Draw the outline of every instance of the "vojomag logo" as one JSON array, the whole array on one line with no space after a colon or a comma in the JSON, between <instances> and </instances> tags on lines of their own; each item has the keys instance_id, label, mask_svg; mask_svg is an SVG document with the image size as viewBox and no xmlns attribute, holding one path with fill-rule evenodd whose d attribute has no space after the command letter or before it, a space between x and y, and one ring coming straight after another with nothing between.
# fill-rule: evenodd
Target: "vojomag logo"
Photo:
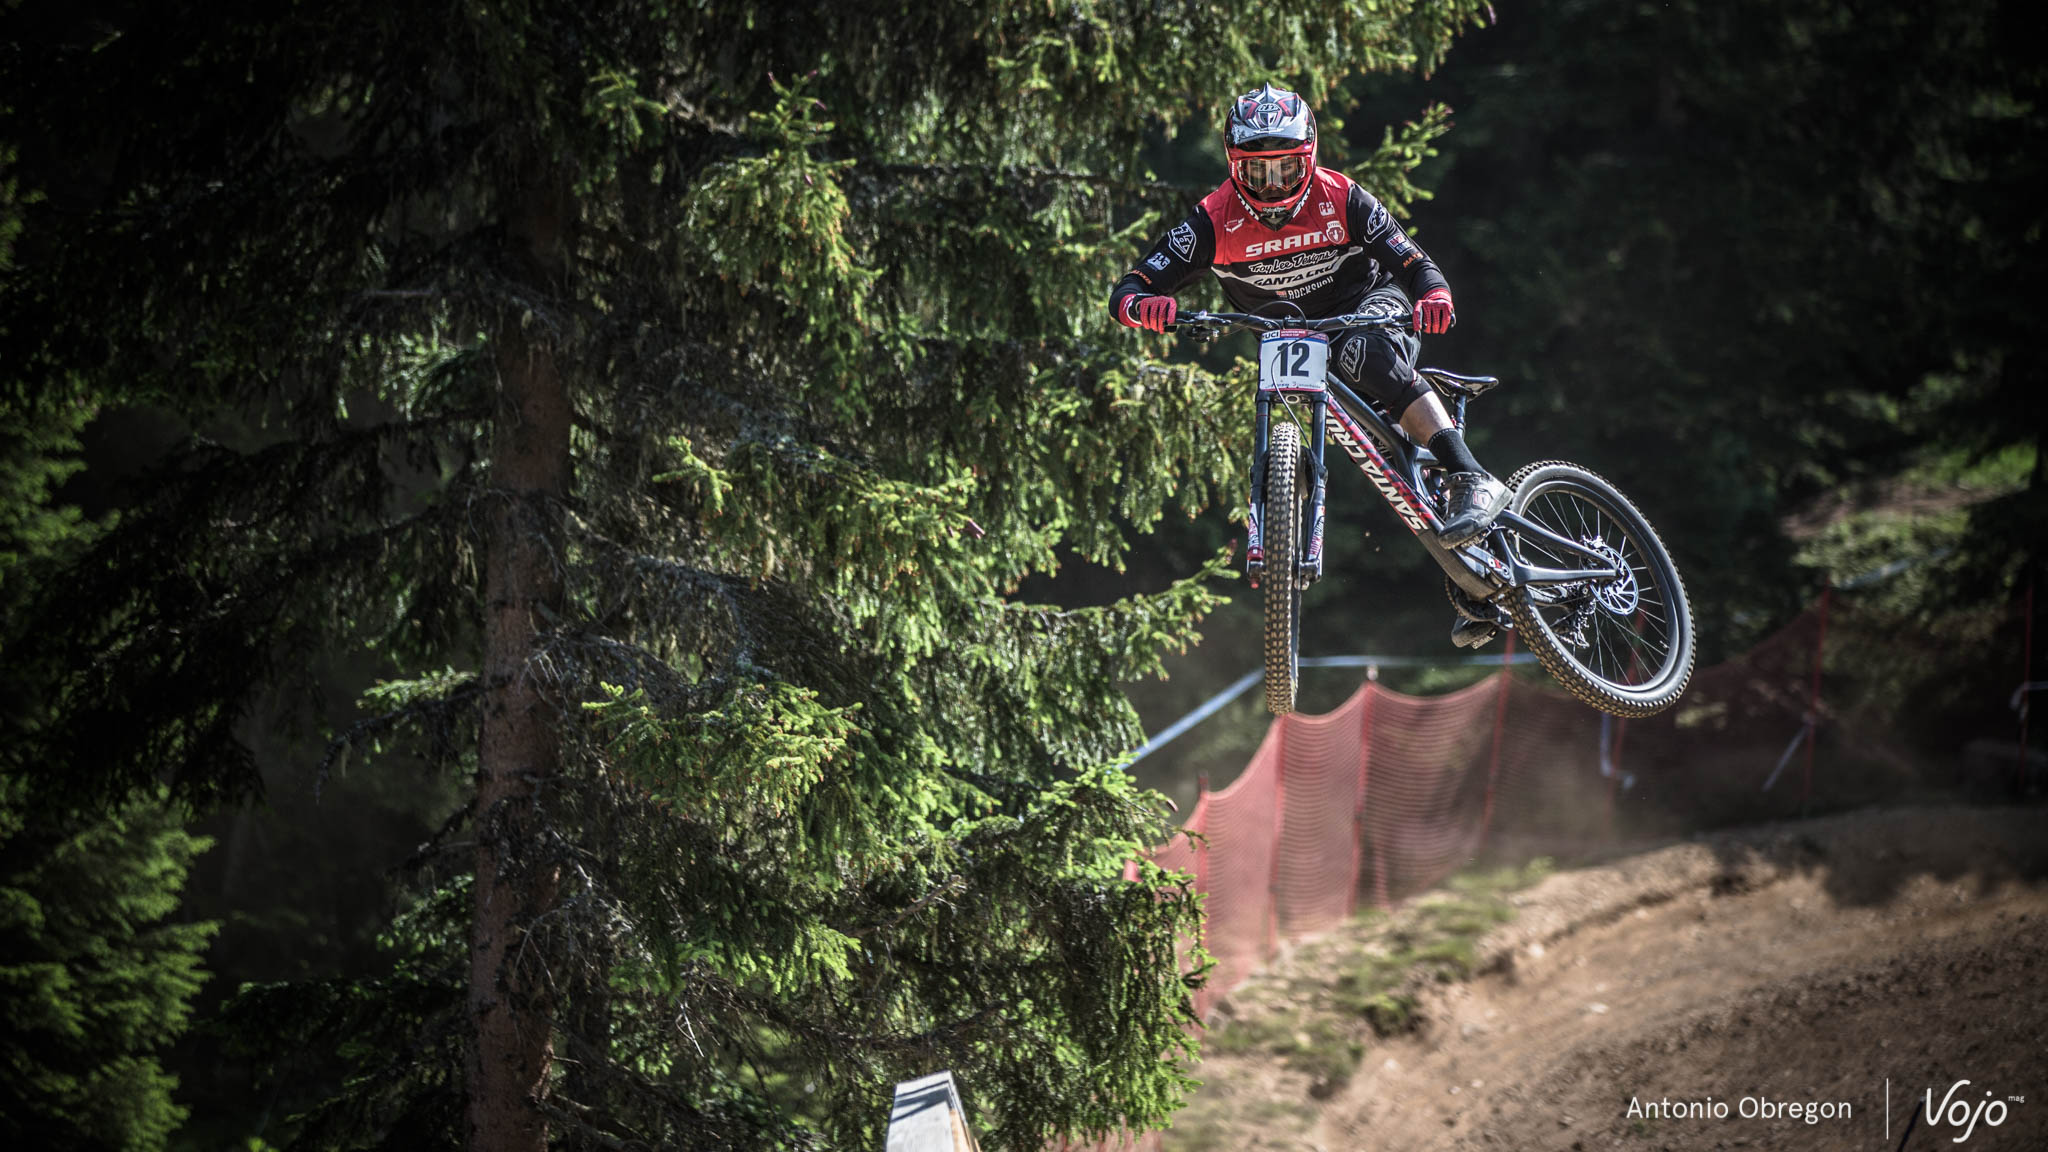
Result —
<instances>
[{"instance_id":1,"label":"vojomag logo","mask_svg":"<svg viewBox=\"0 0 2048 1152\"><path fill-rule=\"evenodd\" d=\"M1924 1113L1931 1128L1939 1129L1943 1126L1961 1130L1961 1134L1952 1137L1950 1142L1959 1144L1968 1140L1980 1124L1988 1128L2000 1127L2010 1116L2010 1105L2025 1104L2024 1096L1999 1096L1989 1089L1981 1091L1981 1097L1974 1099L1964 1089L1973 1085L1970 1079L1962 1079L1954 1082L1943 1096L1939 1108L1935 1107L1932 1086L1927 1089L1923 1103Z\"/></svg>"}]
</instances>

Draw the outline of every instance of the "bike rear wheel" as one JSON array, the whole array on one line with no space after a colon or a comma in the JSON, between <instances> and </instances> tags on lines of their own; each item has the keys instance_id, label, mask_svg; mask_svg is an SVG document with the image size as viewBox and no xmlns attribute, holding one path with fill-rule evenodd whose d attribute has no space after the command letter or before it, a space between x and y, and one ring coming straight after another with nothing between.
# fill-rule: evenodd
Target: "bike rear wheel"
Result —
<instances>
[{"instance_id":1,"label":"bike rear wheel","mask_svg":"<svg viewBox=\"0 0 2048 1152\"><path fill-rule=\"evenodd\" d=\"M1269 435L1264 493L1264 688L1268 710L1277 716L1294 711L1297 696L1302 584L1300 566L1303 550L1304 510L1309 497L1308 478L1298 427L1291 423L1275 419Z\"/></svg>"},{"instance_id":2,"label":"bike rear wheel","mask_svg":"<svg viewBox=\"0 0 2048 1152\"><path fill-rule=\"evenodd\" d=\"M1546 669L1574 698L1619 717L1647 717L1678 701L1689 682L1694 660L1693 622L1682 581L1664 545L1641 513L1612 485L1593 472L1565 462L1546 462L1525 466L1509 478L1512 511L1552 533L1584 545L1625 570L1613 581L1520 588L1501 597L1526 643ZM1510 548L1532 566L1566 569L1588 568L1588 557L1508 526Z\"/></svg>"}]
</instances>

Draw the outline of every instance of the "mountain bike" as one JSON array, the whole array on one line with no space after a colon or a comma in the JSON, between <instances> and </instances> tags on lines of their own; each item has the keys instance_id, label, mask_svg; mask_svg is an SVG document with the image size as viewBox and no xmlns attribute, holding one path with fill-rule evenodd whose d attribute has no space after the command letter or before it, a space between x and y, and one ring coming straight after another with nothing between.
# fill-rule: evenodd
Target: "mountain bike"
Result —
<instances>
[{"instance_id":1,"label":"mountain bike","mask_svg":"<svg viewBox=\"0 0 2048 1152\"><path fill-rule=\"evenodd\" d=\"M1650 523L1615 486L1587 469L1560 460L1528 464L1508 477L1509 502L1482 538L1453 550L1438 541L1446 470L1424 446L1414 444L1380 406L1357 395L1328 370L1331 333L1409 326L1409 315L1346 315L1315 321L1197 310L1179 316L1175 327L1203 341L1243 327L1260 332L1247 531L1247 575L1264 596L1264 684L1269 711L1292 712L1297 694L1302 592L1322 577L1326 488L1325 443L1334 441L1357 466L1445 573L1447 595L1463 618L1519 633L1544 667L1572 696L1618 717L1650 716L1676 703L1689 681L1694 659L1694 626L1680 575ZM1468 402L1500 386L1498 379L1420 368L1462 430Z\"/></svg>"}]
</instances>

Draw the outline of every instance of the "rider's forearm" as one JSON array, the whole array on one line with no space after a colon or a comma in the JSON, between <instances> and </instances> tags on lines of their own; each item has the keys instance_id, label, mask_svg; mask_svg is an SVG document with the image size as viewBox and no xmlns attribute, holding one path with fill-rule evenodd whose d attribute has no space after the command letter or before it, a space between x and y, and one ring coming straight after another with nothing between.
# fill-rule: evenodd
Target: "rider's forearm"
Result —
<instances>
[{"instance_id":1,"label":"rider's forearm","mask_svg":"<svg viewBox=\"0 0 2048 1152\"><path fill-rule=\"evenodd\" d=\"M1134 274L1128 274L1114 286L1109 301L1109 307L1112 317L1119 323L1127 327L1136 327L1129 313L1129 301L1136 297L1153 294L1153 290Z\"/></svg>"},{"instance_id":2,"label":"rider's forearm","mask_svg":"<svg viewBox=\"0 0 2048 1152\"><path fill-rule=\"evenodd\" d=\"M1419 300L1431 291L1439 288L1449 291L1448 281L1429 257L1417 248L1415 252L1418 258L1406 268L1398 269L1397 274L1403 289L1412 301Z\"/></svg>"}]
</instances>

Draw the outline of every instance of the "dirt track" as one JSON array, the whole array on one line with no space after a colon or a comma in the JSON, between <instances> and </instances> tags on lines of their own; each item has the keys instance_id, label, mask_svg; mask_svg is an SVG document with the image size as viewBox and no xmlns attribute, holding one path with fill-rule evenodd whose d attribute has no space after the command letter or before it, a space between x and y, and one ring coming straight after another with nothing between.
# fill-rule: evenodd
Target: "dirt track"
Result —
<instances>
[{"instance_id":1,"label":"dirt track","mask_svg":"<svg viewBox=\"0 0 2048 1152\"><path fill-rule=\"evenodd\" d=\"M1198 1072L1206 1086L1165 1148L1240 1147L1347 1149L1886 1149L1905 1148L2048 1149L2048 814L2039 809L1939 809L1861 813L1682 845L1552 877L1517 897L1517 921L1486 938L1484 976L1432 993L1419 1034L1371 1042L1356 1073L1323 1102L1310 1098L1308 1078L1251 1055L1210 1060ZM1232 999L1274 1010L1313 1010L1312 997L1261 996L1257 984L1296 989L1343 945L1341 935L1297 951ZM1958 1126L1905 1128L1930 1085L1937 1105L1964 1078L1949 1102L2005 1103L2002 1125ZM1745 1118L1745 1101L1848 1104L1847 1119ZM1645 1107L1726 1104L1726 1119L1630 1115L1631 1101Z\"/></svg>"}]
</instances>

